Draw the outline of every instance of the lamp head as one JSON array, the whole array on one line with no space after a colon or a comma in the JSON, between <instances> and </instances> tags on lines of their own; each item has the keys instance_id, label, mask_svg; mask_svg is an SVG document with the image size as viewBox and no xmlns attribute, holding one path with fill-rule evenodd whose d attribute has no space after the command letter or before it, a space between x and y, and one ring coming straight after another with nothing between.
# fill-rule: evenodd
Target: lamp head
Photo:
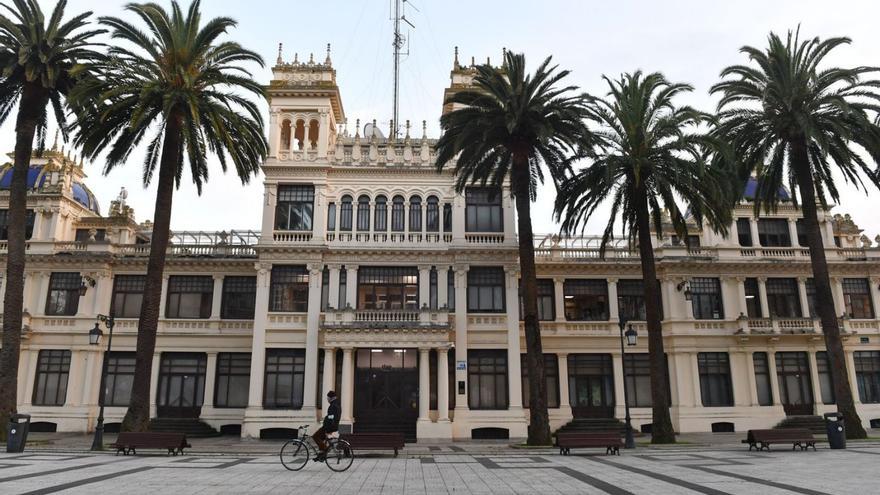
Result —
<instances>
[{"instance_id":1,"label":"lamp head","mask_svg":"<svg viewBox=\"0 0 880 495\"><path fill-rule=\"evenodd\" d=\"M636 331L631 324L628 327L628 328L624 334L625 339L628 346L633 346L637 345L637 341L638 335Z\"/></svg>"},{"instance_id":2,"label":"lamp head","mask_svg":"<svg viewBox=\"0 0 880 495\"><path fill-rule=\"evenodd\" d=\"M89 331L89 341L90 345L98 345L103 335L103 331L100 328L98 323L96 321L94 328Z\"/></svg>"}]
</instances>

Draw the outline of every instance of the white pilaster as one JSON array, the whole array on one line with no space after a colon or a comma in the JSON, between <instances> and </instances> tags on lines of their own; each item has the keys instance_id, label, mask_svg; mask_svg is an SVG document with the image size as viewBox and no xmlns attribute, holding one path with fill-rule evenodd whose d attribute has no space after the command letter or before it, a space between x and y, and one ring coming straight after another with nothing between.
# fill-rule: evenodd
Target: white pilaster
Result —
<instances>
[{"instance_id":1,"label":"white pilaster","mask_svg":"<svg viewBox=\"0 0 880 495\"><path fill-rule=\"evenodd\" d=\"M149 403L150 401L150 413L151 417L156 417L157 399L157 394L159 383L159 375L161 363L161 352L154 352L151 371L150 394Z\"/></svg>"},{"instance_id":2,"label":"white pilaster","mask_svg":"<svg viewBox=\"0 0 880 495\"><path fill-rule=\"evenodd\" d=\"M322 386L322 392L321 403L317 406L322 409L324 404L327 393L335 389L335 384L336 366L335 362L336 354L336 349L332 347L325 347L324 352L324 363L322 377L323 381Z\"/></svg>"},{"instance_id":3,"label":"white pilaster","mask_svg":"<svg viewBox=\"0 0 880 495\"><path fill-rule=\"evenodd\" d=\"M430 393L430 369L429 360L430 348L419 348L419 412L418 421L429 421ZM441 374L438 367L438 375Z\"/></svg>"},{"instance_id":4,"label":"white pilaster","mask_svg":"<svg viewBox=\"0 0 880 495\"><path fill-rule=\"evenodd\" d=\"M559 384L560 389L559 391L560 409L570 409L569 384L569 377L567 364L568 362L568 353L558 353L557 356L558 362Z\"/></svg>"},{"instance_id":5,"label":"white pilaster","mask_svg":"<svg viewBox=\"0 0 880 495\"><path fill-rule=\"evenodd\" d=\"M167 317L166 312L166 306L168 293L168 289L169 275L163 275L161 292L160 297L159 314L159 318L163 319Z\"/></svg>"},{"instance_id":6,"label":"white pilaster","mask_svg":"<svg viewBox=\"0 0 880 495\"><path fill-rule=\"evenodd\" d=\"M418 307L420 308L429 304L430 298L430 279L431 265L418 265L419 280L419 298Z\"/></svg>"},{"instance_id":7,"label":"white pilaster","mask_svg":"<svg viewBox=\"0 0 880 495\"><path fill-rule=\"evenodd\" d=\"M760 406L757 392L757 387L753 352L746 352L746 361L748 386L750 405L753 406Z\"/></svg>"},{"instance_id":8,"label":"white pilaster","mask_svg":"<svg viewBox=\"0 0 880 495\"><path fill-rule=\"evenodd\" d=\"M37 275L38 285L38 291L37 308L32 310L35 315L45 315L47 301L51 274L50 272L41 272Z\"/></svg>"},{"instance_id":9,"label":"white pilaster","mask_svg":"<svg viewBox=\"0 0 880 495\"><path fill-rule=\"evenodd\" d=\"M321 296L322 277L322 267L317 264L308 265L309 275L309 289L306 327L306 363L304 376L303 399L303 411L315 410L315 401L317 389L318 345Z\"/></svg>"},{"instance_id":10,"label":"white pilaster","mask_svg":"<svg viewBox=\"0 0 880 495\"><path fill-rule=\"evenodd\" d=\"M875 319L879 313L880 315L880 280L874 278L869 280L869 285L873 309Z\"/></svg>"},{"instance_id":11,"label":"white pilaster","mask_svg":"<svg viewBox=\"0 0 880 495\"><path fill-rule=\"evenodd\" d=\"M346 287L346 306L350 306L352 308L357 309L358 306L357 301L357 294L358 266L345 264L347 278Z\"/></svg>"},{"instance_id":12,"label":"white pilaster","mask_svg":"<svg viewBox=\"0 0 880 495\"><path fill-rule=\"evenodd\" d=\"M858 392L858 388L856 384L858 383L855 369L854 358L854 351L845 350L846 370L848 374L850 385L852 390L853 400L856 405L862 405L861 397Z\"/></svg>"},{"instance_id":13,"label":"white pilaster","mask_svg":"<svg viewBox=\"0 0 880 495\"><path fill-rule=\"evenodd\" d=\"M777 373L776 362L775 349L767 349L768 361L768 369L769 371L773 406L781 406L781 399L779 389L779 379Z\"/></svg>"},{"instance_id":14,"label":"white pilaster","mask_svg":"<svg viewBox=\"0 0 880 495\"><path fill-rule=\"evenodd\" d=\"M750 220L750 228L752 240L752 244L755 248L761 246L760 241L758 225L758 219L753 217Z\"/></svg>"},{"instance_id":15,"label":"white pilaster","mask_svg":"<svg viewBox=\"0 0 880 495\"><path fill-rule=\"evenodd\" d=\"M508 334L507 339L509 386L509 410L515 410L522 409L522 388L520 326L519 303L519 274L518 267L509 266L505 268L507 283L506 297L507 309L507 320Z\"/></svg>"},{"instance_id":16,"label":"white pilaster","mask_svg":"<svg viewBox=\"0 0 880 495\"><path fill-rule=\"evenodd\" d=\"M446 348L437 348L437 375L438 383L437 387L438 421L449 421L449 394L448 351Z\"/></svg>"},{"instance_id":17,"label":"white pilaster","mask_svg":"<svg viewBox=\"0 0 880 495\"><path fill-rule=\"evenodd\" d=\"M748 316L748 302L746 298L745 289L744 285L745 279L744 277L737 277L736 280L737 298L740 308L739 313Z\"/></svg>"},{"instance_id":18,"label":"white pilaster","mask_svg":"<svg viewBox=\"0 0 880 495\"><path fill-rule=\"evenodd\" d=\"M619 353L613 353L612 358L613 382L615 398L615 416L620 417L624 415L625 404L624 400L625 396L625 380L623 356Z\"/></svg>"},{"instance_id":19,"label":"white pilaster","mask_svg":"<svg viewBox=\"0 0 880 495\"><path fill-rule=\"evenodd\" d=\"M444 265L436 265L437 275L437 288L438 300L437 302L438 308L448 308L449 304L448 289L448 283L449 267Z\"/></svg>"},{"instance_id":20,"label":"white pilaster","mask_svg":"<svg viewBox=\"0 0 880 495\"><path fill-rule=\"evenodd\" d=\"M831 280L831 288L834 301L835 313L838 317L844 314L845 310L845 301L842 286L842 279L838 277L833 277Z\"/></svg>"},{"instance_id":21,"label":"white pilaster","mask_svg":"<svg viewBox=\"0 0 880 495\"><path fill-rule=\"evenodd\" d=\"M352 424L353 420L353 376L354 372L353 367L353 348L343 348L342 381L342 405L341 422L345 424Z\"/></svg>"},{"instance_id":22,"label":"white pilaster","mask_svg":"<svg viewBox=\"0 0 880 495\"><path fill-rule=\"evenodd\" d=\"M807 278L803 277L799 277L797 280L798 284L798 291L802 314L803 318L810 318L811 316L809 306L809 301L806 288L806 284Z\"/></svg>"},{"instance_id":23,"label":"white pilaster","mask_svg":"<svg viewBox=\"0 0 880 495\"><path fill-rule=\"evenodd\" d=\"M262 235L260 239L260 244L268 244L273 242L273 236L275 216L275 212L277 201L277 184L273 183L265 183L264 188L264 193L262 219Z\"/></svg>"},{"instance_id":24,"label":"white pilaster","mask_svg":"<svg viewBox=\"0 0 880 495\"><path fill-rule=\"evenodd\" d=\"M270 110L269 133L269 157L277 157L280 146L281 122L279 118L280 112L275 109Z\"/></svg>"},{"instance_id":25,"label":"white pilaster","mask_svg":"<svg viewBox=\"0 0 880 495\"><path fill-rule=\"evenodd\" d=\"M769 309L769 302L767 296L767 290L766 285L767 277L759 277L757 280L758 284L760 303L761 310L763 318L768 318L772 316Z\"/></svg>"},{"instance_id":26,"label":"white pilaster","mask_svg":"<svg viewBox=\"0 0 880 495\"><path fill-rule=\"evenodd\" d=\"M818 371L816 355L815 349L808 349L807 351L809 366L809 370L811 381L813 400L814 404L818 405L822 404L822 396Z\"/></svg>"},{"instance_id":27,"label":"white pilaster","mask_svg":"<svg viewBox=\"0 0 880 495\"><path fill-rule=\"evenodd\" d=\"M468 266L464 265L455 267L455 365L455 378L457 383L453 384L456 395L455 407L456 417L460 418L460 412L469 410L467 390L467 369L459 369L459 363L468 363L468 327L467 304L467 278ZM466 383L464 394L458 387L458 382Z\"/></svg>"},{"instance_id":28,"label":"white pilaster","mask_svg":"<svg viewBox=\"0 0 880 495\"><path fill-rule=\"evenodd\" d=\"M213 408L215 397L214 397L216 378L218 353L214 351L207 352L206 367L206 372L203 402L203 408Z\"/></svg>"},{"instance_id":29,"label":"white pilaster","mask_svg":"<svg viewBox=\"0 0 880 495\"><path fill-rule=\"evenodd\" d=\"M619 320L619 304L617 286L618 280L615 278L610 278L607 280L608 296L609 321L616 322Z\"/></svg>"},{"instance_id":30,"label":"white pilaster","mask_svg":"<svg viewBox=\"0 0 880 495\"><path fill-rule=\"evenodd\" d=\"M565 279L562 277L556 277L553 279L554 283L554 290L555 320L558 322L565 322L564 283Z\"/></svg>"},{"instance_id":31,"label":"white pilaster","mask_svg":"<svg viewBox=\"0 0 880 495\"><path fill-rule=\"evenodd\" d=\"M213 275L213 287L212 302L211 319L216 320L220 319L221 317L222 296L223 292L224 275Z\"/></svg>"},{"instance_id":32,"label":"white pilaster","mask_svg":"<svg viewBox=\"0 0 880 495\"><path fill-rule=\"evenodd\" d=\"M327 265L329 274L328 301L328 307L334 309L343 309L339 307L340 266L337 264L330 264L332 265Z\"/></svg>"},{"instance_id":33,"label":"white pilaster","mask_svg":"<svg viewBox=\"0 0 880 495\"><path fill-rule=\"evenodd\" d=\"M796 247L800 246L798 239L797 227L796 222L796 218L788 218L787 221L788 221L789 233L791 240L791 246Z\"/></svg>"},{"instance_id":34,"label":"white pilaster","mask_svg":"<svg viewBox=\"0 0 880 495\"><path fill-rule=\"evenodd\" d=\"M255 313L252 336L251 366L249 388L248 409L261 410L263 403L263 389L265 369L266 343L266 329L268 321L269 293L270 288L271 264L257 264L257 283L255 299Z\"/></svg>"}]
</instances>

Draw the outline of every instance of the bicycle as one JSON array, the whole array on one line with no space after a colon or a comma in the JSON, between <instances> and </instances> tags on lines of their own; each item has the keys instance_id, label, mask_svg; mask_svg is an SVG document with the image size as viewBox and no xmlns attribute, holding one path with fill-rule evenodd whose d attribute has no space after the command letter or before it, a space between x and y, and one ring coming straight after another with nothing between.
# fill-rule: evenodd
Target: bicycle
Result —
<instances>
[{"instance_id":1,"label":"bicycle","mask_svg":"<svg viewBox=\"0 0 880 495\"><path fill-rule=\"evenodd\" d=\"M354 454L352 448L347 441L335 438L329 438L327 452L323 459L319 455L319 450L317 445L308 433L309 425L303 425L298 428L297 438L290 440L283 445L280 454L280 459L283 466L290 471L298 471L304 468L310 459L319 462L324 462L328 468L336 472L346 471L353 464Z\"/></svg>"}]
</instances>

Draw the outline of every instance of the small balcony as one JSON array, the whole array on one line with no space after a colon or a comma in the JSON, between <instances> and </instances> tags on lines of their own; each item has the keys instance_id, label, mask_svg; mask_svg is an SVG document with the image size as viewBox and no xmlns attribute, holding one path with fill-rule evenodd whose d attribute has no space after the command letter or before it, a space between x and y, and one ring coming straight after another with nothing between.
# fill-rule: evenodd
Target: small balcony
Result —
<instances>
[{"instance_id":1,"label":"small balcony","mask_svg":"<svg viewBox=\"0 0 880 495\"><path fill-rule=\"evenodd\" d=\"M329 309L325 312L322 324L322 328L372 328L376 329L389 328L435 328L450 329L449 311L445 309L434 310L424 307L419 310L398 309L380 310L368 310L348 308L339 310Z\"/></svg>"}]
</instances>

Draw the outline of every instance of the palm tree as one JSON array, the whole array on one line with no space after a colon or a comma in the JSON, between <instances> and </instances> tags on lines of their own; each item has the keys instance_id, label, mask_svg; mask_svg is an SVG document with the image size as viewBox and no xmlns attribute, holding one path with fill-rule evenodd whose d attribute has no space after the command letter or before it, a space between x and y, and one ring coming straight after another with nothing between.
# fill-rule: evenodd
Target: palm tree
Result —
<instances>
[{"instance_id":1,"label":"palm tree","mask_svg":"<svg viewBox=\"0 0 880 495\"><path fill-rule=\"evenodd\" d=\"M556 85L570 73L550 65L551 57L546 58L533 74L526 74L525 56L507 51L501 70L487 65L477 66L473 80L474 88L452 94L444 103L464 106L441 116L442 135L436 144L438 172L454 160L456 177L455 188L460 193L473 184L490 185L500 189L508 179L517 210L520 269L530 395L530 423L528 429L528 443L532 445L547 445L551 443L542 348L538 318L533 236L530 208L536 197L536 188L544 179L544 166L556 183L563 178L570 156L587 137L583 96L575 93L577 87Z\"/></svg>"},{"instance_id":2,"label":"palm tree","mask_svg":"<svg viewBox=\"0 0 880 495\"><path fill-rule=\"evenodd\" d=\"M45 143L47 116L47 108L50 104L61 131L67 136L64 112L65 100L76 80L71 71L81 64L87 64L95 58L93 38L101 30L84 30L91 12L85 12L63 21L66 0L58 0L47 23L44 14L36 0L13 0L13 7L5 3L0 5L6 12L0 16L0 123L4 122L18 104L15 132L16 140L7 221L8 231L5 279L7 286L4 300L2 350L0 354L0 424L6 424L9 416L16 408L22 314L25 259L26 189L27 176L36 136L38 149L42 150ZM5 427L0 433L0 437L6 437Z\"/></svg>"},{"instance_id":3,"label":"palm tree","mask_svg":"<svg viewBox=\"0 0 880 495\"><path fill-rule=\"evenodd\" d=\"M780 201L777 192L786 183L792 191L792 200L802 211L816 289L816 306L823 329L838 410L845 418L848 438L866 438L866 433L854 406L831 288L824 247L817 216L817 202L824 210L828 197L839 202L839 192L833 173L840 173L846 181L868 192L863 176L875 187L880 187L880 175L869 166L868 155L876 163L880 155L880 127L870 119L880 108L880 80L862 78L879 69L872 67L839 68L823 66L824 58L838 46L849 44L851 39L843 37L801 40L798 32L790 32L784 40L773 32L769 36L769 45L765 50L747 46L739 50L749 56L750 64L729 66L721 72L722 81L712 87L711 92L721 94L716 133L729 141L734 152L742 164L742 177L754 172L759 183L755 198L755 212L772 211Z\"/></svg>"},{"instance_id":4,"label":"palm tree","mask_svg":"<svg viewBox=\"0 0 880 495\"><path fill-rule=\"evenodd\" d=\"M263 134L264 127L258 104L241 95L248 92L265 99L264 90L239 63L248 61L263 66L262 57L232 41L217 40L237 22L221 16L202 23L199 0L193 0L185 14L175 0L169 13L156 3L130 4L125 9L138 17L145 26L144 30L120 18L102 17L99 21L111 28L113 39L123 42L109 47L107 61L97 67L102 75L84 83L73 93L78 101L97 101L96 105L81 113L76 141L90 158L108 149L104 173L126 162L133 149L145 138L149 139L143 164L143 178L145 185L150 182L158 165L158 182L151 243L142 308L139 316L136 364L131 399L123 424L125 431L144 431L149 423L149 397L152 361L154 351L174 189L179 186L186 162L199 193L208 176L208 152L216 155L224 172L230 159L243 184L258 172L268 146Z\"/></svg>"},{"instance_id":5,"label":"palm tree","mask_svg":"<svg viewBox=\"0 0 880 495\"><path fill-rule=\"evenodd\" d=\"M669 410L666 365L660 315L660 292L655 266L651 227L659 239L663 233L663 212L667 212L672 226L680 238L686 238L689 215L700 226L704 221L724 232L729 209L725 208L719 180L724 175L709 167L704 159L707 140L696 132L696 127L706 121L707 115L692 108L674 104L675 97L692 89L690 85L668 82L660 72L644 75L639 71L614 80L604 77L610 89L607 99L590 97L588 105L589 121L595 124L599 143L589 153L592 163L565 182L560 189L555 212L565 233L582 232L588 219L594 215L598 206L610 201L611 212L602 236L600 254L604 257L606 244L614 238L614 227L617 221L631 242L638 246L642 267L649 349L653 422L651 443L670 443L675 441ZM679 207L679 200L689 205L690 214Z\"/></svg>"}]
</instances>

